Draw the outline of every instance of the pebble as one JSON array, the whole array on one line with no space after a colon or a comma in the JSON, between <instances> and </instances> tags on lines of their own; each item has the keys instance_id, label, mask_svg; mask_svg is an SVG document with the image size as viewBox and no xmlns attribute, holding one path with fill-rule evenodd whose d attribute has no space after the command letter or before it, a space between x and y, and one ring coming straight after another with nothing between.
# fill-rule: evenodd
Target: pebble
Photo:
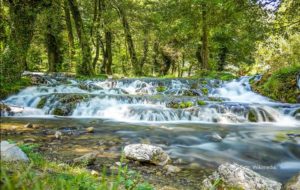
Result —
<instances>
[{"instance_id":1,"label":"pebble","mask_svg":"<svg viewBox=\"0 0 300 190\"><path fill-rule=\"evenodd\" d=\"M62 133L60 131L56 131L54 135L56 139L61 139L62 137Z\"/></svg>"},{"instance_id":2,"label":"pebble","mask_svg":"<svg viewBox=\"0 0 300 190\"><path fill-rule=\"evenodd\" d=\"M86 131L89 133L93 133L94 131L94 127L89 127L85 129L87 130Z\"/></svg>"},{"instance_id":3,"label":"pebble","mask_svg":"<svg viewBox=\"0 0 300 190\"><path fill-rule=\"evenodd\" d=\"M33 128L33 125L30 123L28 123L23 127L28 128Z\"/></svg>"}]
</instances>

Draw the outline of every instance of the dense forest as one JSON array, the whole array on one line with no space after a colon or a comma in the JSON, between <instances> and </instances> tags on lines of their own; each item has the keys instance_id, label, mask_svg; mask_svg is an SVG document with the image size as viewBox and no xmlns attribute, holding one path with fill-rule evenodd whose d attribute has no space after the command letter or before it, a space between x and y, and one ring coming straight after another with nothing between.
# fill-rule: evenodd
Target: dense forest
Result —
<instances>
[{"instance_id":1,"label":"dense forest","mask_svg":"<svg viewBox=\"0 0 300 190\"><path fill-rule=\"evenodd\" d=\"M300 39L299 34L300 4L297 0L269 1L260 1L186 0L181 1L171 0L162 1L150 0L114 0L110 1L106 0L81 1L73 0L26 1L20 0L5 0L0 3L1 15L1 80L7 82L18 79L24 70L32 71L61 72L75 72L80 75L90 76L103 74L125 76L172 76L177 77L190 76L206 70L215 71L229 71L240 75L260 73L269 70L276 70L282 67L299 64L300 54L299 49Z\"/></svg>"},{"instance_id":2,"label":"dense forest","mask_svg":"<svg viewBox=\"0 0 300 190\"><path fill-rule=\"evenodd\" d=\"M1 152L0 167L0 190L26 189L41 190L46 189L79 190L195 190L297 190L300 186L300 0L0 0L0 148Z\"/></svg>"}]
</instances>

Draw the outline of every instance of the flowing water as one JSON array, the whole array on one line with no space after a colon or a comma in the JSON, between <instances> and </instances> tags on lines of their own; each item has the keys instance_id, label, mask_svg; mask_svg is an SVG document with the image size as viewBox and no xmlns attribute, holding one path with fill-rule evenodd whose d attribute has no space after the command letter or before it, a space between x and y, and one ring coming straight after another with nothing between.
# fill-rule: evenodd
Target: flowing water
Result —
<instances>
[{"instance_id":1,"label":"flowing water","mask_svg":"<svg viewBox=\"0 0 300 190\"><path fill-rule=\"evenodd\" d=\"M250 77L244 77L228 82L218 80L198 79L157 79L147 78L143 79L97 80L91 80L81 81L64 77L53 77L48 79L48 84L29 87L3 101L11 107L11 111L0 113L8 120L36 119L41 120L46 120L50 122L57 121L62 124L69 122L87 125L92 121L96 124L96 128L103 133L112 133L126 139L131 143L140 142L141 139L147 139L152 143L162 146L174 159L181 159L187 162L197 162L204 166L211 167L226 162L236 162L248 166L262 174L284 181L300 170L300 104L287 104L273 101L253 92L249 84ZM259 76L252 78L259 81Z\"/></svg>"}]
</instances>

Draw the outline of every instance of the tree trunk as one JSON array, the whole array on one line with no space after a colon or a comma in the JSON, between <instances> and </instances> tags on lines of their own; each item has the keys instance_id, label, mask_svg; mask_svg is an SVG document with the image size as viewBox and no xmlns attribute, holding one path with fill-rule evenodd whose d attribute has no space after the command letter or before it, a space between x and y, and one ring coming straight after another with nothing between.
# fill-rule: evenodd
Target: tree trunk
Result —
<instances>
[{"instance_id":1,"label":"tree trunk","mask_svg":"<svg viewBox=\"0 0 300 190\"><path fill-rule=\"evenodd\" d=\"M208 34L207 17L207 7L205 3L203 3L202 6L202 35L201 39L202 43L201 50L201 59L202 59L201 63L202 69L208 69L208 60L209 56L208 43Z\"/></svg>"},{"instance_id":2,"label":"tree trunk","mask_svg":"<svg viewBox=\"0 0 300 190\"><path fill-rule=\"evenodd\" d=\"M106 72L108 75L112 75L112 67L111 69L112 65L112 35L111 30L110 32L109 30L105 32L105 39L106 49L105 47L106 51L105 50L106 54L107 60L106 68Z\"/></svg>"},{"instance_id":3,"label":"tree trunk","mask_svg":"<svg viewBox=\"0 0 300 190\"><path fill-rule=\"evenodd\" d=\"M62 42L61 33L62 29L61 20L62 18L60 6L60 2L55 0L52 0L50 5L46 11L46 16L47 20L46 24L45 39L47 49L48 57L48 71L51 72L58 72L61 68L62 67L63 57L61 49Z\"/></svg>"},{"instance_id":4,"label":"tree trunk","mask_svg":"<svg viewBox=\"0 0 300 190\"><path fill-rule=\"evenodd\" d=\"M77 65L77 73L83 75L93 75L94 73L92 62L91 50L88 37L87 36L82 19L81 14L80 14L78 5L76 1L77 0L68 0L70 9L73 16L74 21L77 33L81 48L82 57L82 61L81 63Z\"/></svg>"},{"instance_id":5,"label":"tree trunk","mask_svg":"<svg viewBox=\"0 0 300 190\"><path fill-rule=\"evenodd\" d=\"M218 71L223 71L226 64L226 58L228 50L227 47L224 46L220 48L219 58Z\"/></svg>"},{"instance_id":6,"label":"tree trunk","mask_svg":"<svg viewBox=\"0 0 300 190\"><path fill-rule=\"evenodd\" d=\"M18 80L21 76L22 72L28 67L26 63L26 59L28 50L32 39L34 30L34 26L37 14L39 10L39 4L33 3L25 0L21 0L17 2L11 1L7 1L9 8L10 17L12 26L9 39L9 45L7 49L3 52L1 68L1 82L10 82Z\"/></svg>"},{"instance_id":7,"label":"tree trunk","mask_svg":"<svg viewBox=\"0 0 300 190\"><path fill-rule=\"evenodd\" d=\"M161 74L160 71L161 71L160 68L161 70L160 65L158 60L159 50L159 44L156 40L153 45L153 52L154 50L153 59L153 74Z\"/></svg>"},{"instance_id":8,"label":"tree trunk","mask_svg":"<svg viewBox=\"0 0 300 190\"><path fill-rule=\"evenodd\" d=\"M66 25L68 36L69 53L69 67L72 68L72 62L74 54L74 38L73 33L71 20L70 11L69 7L68 2L67 0L64 0L64 4L63 8L64 6L65 19Z\"/></svg>"},{"instance_id":9,"label":"tree trunk","mask_svg":"<svg viewBox=\"0 0 300 190\"><path fill-rule=\"evenodd\" d=\"M138 74L139 76L143 75L143 67L147 59L148 53L148 41L149 43L148 34L148 30L145 30L144 33L143 51L143 55L140 61L140 62L138 70Z\"/></svg>"},{"instance_id":10,"label":"tree trunk","mask_svg":"<svg viewBox=\"0 0 300 190\"><path fill-rule=\"evenodd\" d=\"M138 61L136 53L135 48L132 37L129 24L125 13L123 9L119 7L118 6L120 17L121 17L121 21L123 26L125 35L125 40L126 38L129 53L132 65L134 69L134 73L137 75L139 75L139 68Z\"/></svg>"}]
</instances>

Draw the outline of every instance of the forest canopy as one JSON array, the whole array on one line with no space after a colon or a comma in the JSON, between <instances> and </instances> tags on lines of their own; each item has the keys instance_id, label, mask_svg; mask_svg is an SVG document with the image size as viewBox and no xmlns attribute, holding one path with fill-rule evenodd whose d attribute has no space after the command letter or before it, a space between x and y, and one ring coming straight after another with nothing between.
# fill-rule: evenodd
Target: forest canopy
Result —
<instances>
[{"instance_id":1,"label":"forest canopy","mask_svg":"<svg viewBox=\"0 0 300 190\"><path fill-rule=\"evenodd\" d=\"M206 70L215 71L228 71L240 75L251 73L253 74L271 70L276 70L284 66L300 64L300 36L299 32L300 12L300 2L296 0L193 0L93 0L5 0L0 3L1 35L1 82L8 82L18 79L23 71L64 72L71 72L80 75L92 76L101 74L125 76L165 76L184 77L198 74Z\"/></svg>"}]
</instances>

